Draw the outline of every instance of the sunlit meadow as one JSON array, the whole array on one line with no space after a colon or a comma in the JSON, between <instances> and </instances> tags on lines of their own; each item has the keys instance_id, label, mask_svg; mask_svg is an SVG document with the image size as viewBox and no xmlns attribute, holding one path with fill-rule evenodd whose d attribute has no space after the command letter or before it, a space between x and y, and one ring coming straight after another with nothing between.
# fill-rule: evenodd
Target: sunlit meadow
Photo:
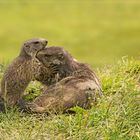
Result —
<instances>
[{"instance_id":1,"label":"sunlit meadow","mask_svg":"<svg viewBox=\"0 0 140 140\"><path fill-rule=\"evenodd\" d=\"M140 140L140 63L139 59L140 51L140 1L136 0L29 0L12 0L0 0L0 78L1 80L4 70L5 64L10 63L11 60L17 56L24 41L31 38L38 37L42 37L47 38L49 42L48 46L62 46L72 54L78 61L89 63L96 71L101 80L104 94L96 106L94 106L88 111L78 107L74 108L76 115L62 114L48 116L44 114L33 114L21 113L16 108L8 111L6 114L0 112L0 140L81 140ZM25 92L30 93L29 98L31 98L40 94L40 83L32 82Z\"/></svg>"}]
</instances>

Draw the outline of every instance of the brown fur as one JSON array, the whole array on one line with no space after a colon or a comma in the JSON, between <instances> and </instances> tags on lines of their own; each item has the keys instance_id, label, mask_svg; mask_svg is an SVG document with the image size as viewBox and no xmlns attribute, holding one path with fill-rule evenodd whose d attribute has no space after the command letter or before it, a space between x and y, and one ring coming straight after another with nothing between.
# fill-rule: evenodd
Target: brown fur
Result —
<instances>
[{"instance_id":1,"label":"brown fur","mask_svg":"<svg viewBox=\"0 0 140 140\"><path fill-rule=\"evenodd\" d=\"M39 64L35 58L37 52L43 49L44 49L47 44L47 40L45 39L37 38L39 39L33 39L26 41L23 45L21 49L21 51L18 57L14 59L12 63L7 67L4 73L4 75L1 82L1 90L0 97L8 104L6 105L11 107L16 104L16 103L22 96L24 92L30 81L34 79L34 75L36 74L36 65L38 65Z\"/></svg>"},{"instance_id":2,"label":"brown fur","mask_svg":"<svg viewBox=\"0 0 140 140\"><path fill-rule=\"evenodd\" d=\"M101 95L101 86L99 81L97 77L93 71L85 64L77 62L73 58L68 52L63 49L59 47L50 47L38 52L37 57L39 60L50 72L49 74L45 74L45 72L44 71L40 71L39 80L44 82L43 83L49 86L48 89L45 90L43 94L36 98L32 103L20 104L21 108L27 109L27 108L33 112L41 113L48 112L46 113L53 112L64 112L72 107L76 106L77 105L84 108L90 108L92 104L94 104L95 103L97 98ZM47 75L47 80L44 76L44 74Z\"/></svg>"}]
</instances>

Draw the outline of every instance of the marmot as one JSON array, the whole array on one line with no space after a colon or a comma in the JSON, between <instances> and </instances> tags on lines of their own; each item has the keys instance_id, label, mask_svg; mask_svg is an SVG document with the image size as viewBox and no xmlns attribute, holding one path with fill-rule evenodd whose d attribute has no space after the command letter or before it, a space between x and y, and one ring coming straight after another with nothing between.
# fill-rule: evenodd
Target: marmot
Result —
<instances>
[{"instance_id":1,"label":"marmot","mask_svg":"<svg viewBox=\"0 0 140 140\"><path fill-rule=\"evenodd\" d=\"M97 77L93 71L86 64L80 63L73 58L69 53L62 48L60 47L48 47L43 50L38 52L36 57L51 73L49 78L43 77L44 73L40 73L40 79L38 80L44 81L44 84L49 85L47 89L38 97L32 102L28 103L21 100L19 103L20 108L26 111L26 110L30 110L31 112L42 113L46 112L49 113L55 112L57 113L61 111L61 112L65 112L72 107L77 106L75 105L82 107L86 109L91 107L92 103L95 103L97 98L98 97L102 94L101 85Z\"/></svg>"},{"instance_id":2,"label":"marmot","mask_svg":"<svg viewBox=\"0 0 140 140\"><path fill-rule=\"evenodd\" d=\"M24 92L30 81L34 79L34 75L36 72L36 61L35 63L34 59L38 51L43 50L46 46L48 42L46 39L40 38L35 38L37 39L32 39L25 42L22 47L19 56L13 60L13 61L6 69L4 73L4 75L1 82L1 92L0 97L6 102L7 106L11 107L16 104L16 103L22 96Z\"/></svg>"}]
</instances>

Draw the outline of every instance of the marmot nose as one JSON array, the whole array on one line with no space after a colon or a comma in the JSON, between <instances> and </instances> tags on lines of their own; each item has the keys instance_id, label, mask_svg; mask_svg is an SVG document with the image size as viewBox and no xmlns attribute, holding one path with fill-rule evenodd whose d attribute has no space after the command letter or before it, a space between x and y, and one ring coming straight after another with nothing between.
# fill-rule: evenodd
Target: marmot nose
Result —
<instances>
[{"instance_id":1,"label":"marmot nose","mask_svg":"<svg viewBox=\"0 0 140 140\"><path fill-rule=\"evenodd\" d=\"M45 38L43 41L43 45L45 46L49 43L48 42Z\"/></svg>"},{"instance_id":2,"label":"marmot nose","mask_svg":"<svg viewBox=\"0 0 140 140\"><path fill-rule=\"evenodd\" d=\"M43 46L46 46L48 44L48 40L43 38L39 38L39 43L40 41L42 45L43 43Z\"/></svg>"}]
</instances>

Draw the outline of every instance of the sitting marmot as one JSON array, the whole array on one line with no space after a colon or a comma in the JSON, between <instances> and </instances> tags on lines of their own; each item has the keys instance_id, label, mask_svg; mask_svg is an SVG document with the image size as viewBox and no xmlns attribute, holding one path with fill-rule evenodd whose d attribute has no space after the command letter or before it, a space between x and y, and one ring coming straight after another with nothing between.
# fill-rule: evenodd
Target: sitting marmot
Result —
<instances>
[{"instance_id":1,"label":"sitting marmot","mask_svg":"<svg viewBox=\"0 0 140 140\"><path fill-rule=\"evenodd\" d=\"M97 98L98 97L102 94L100 82L94 72L85 64L77 62L69 53L62 48L58 47L48 47L43 50L38 52L37 56L36 56L38 59L50 72L49 78L44 77L44 72L40 71L40 75L39 80L44 81L44 84L49 85L47 89L38 97L32 102L30 103L24 102L22 99L19 103L20 108L26 111L29 110L33 112L40 113L45 113L43 112L52 113L65 112L72 107L77 106L78 106L82 107L86 109L91 107L91 105L95 103Z\"/></svg>"},{"instance_id":2,"label":"sitting marmot","mask_svg":"<svg viewBox=\"0 0 140 140\"><path fill-rule=\"evenodd\" d=\"M38 61L37 63L35 57L37 53L37 52L45 48L48 42L46 39L38 38L36 39L32 39L25 42L22 47L19 56L13 60L13 62L9 65L5 71L4 75L2 79L1 83L0 104L1 105L0 109L3 108L2 103L3 100L7 105L9 107L11 107L16 104L16 103L22 96L24 92L30 81L34 79L34 75L36 74L36 68L38 64Z\"/></svg>"}]
</instances>

